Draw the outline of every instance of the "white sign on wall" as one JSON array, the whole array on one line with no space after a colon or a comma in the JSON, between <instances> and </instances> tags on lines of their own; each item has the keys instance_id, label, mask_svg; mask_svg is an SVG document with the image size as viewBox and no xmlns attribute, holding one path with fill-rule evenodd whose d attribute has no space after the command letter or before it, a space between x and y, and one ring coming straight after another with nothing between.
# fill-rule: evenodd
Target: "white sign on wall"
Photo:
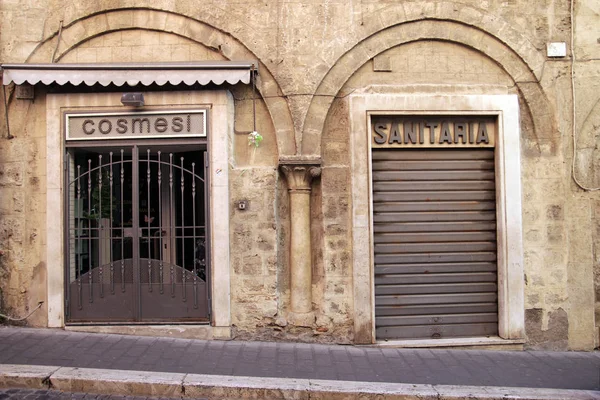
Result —
<instances>
[{"instance_id":1,"label":"white sign on wall","mask_svg":"<svg viewBox=\"0 0 600 400\"><path fill-rule=\"evenodd\" d=\"M65 113L66 141L83 140L130 139L200 137L206 137L206 110L178 110L172 111L124 112L98 113Z\"/></svg>"}]
</instances>

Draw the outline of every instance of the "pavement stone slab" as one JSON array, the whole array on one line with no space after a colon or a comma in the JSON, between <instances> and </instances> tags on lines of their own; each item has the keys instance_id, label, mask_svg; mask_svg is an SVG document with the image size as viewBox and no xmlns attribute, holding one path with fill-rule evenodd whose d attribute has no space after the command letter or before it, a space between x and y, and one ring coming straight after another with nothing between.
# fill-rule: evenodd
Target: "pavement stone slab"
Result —
<instances>
[{"instance_id":1,"label":"pavement stone slab","mask_svg":"<svg viewBox=\"0 0 600 400\"><path fill-rule=\"evenodd\" d=\"M132 393L138 395L170 397L181 396L183 380L186 374L170 373L160 373L145 371L128 371L104 369L88 369L63 367L59 369L50 376L49 381L52 388L67 392L86 392L108 394L117 394Z\"/></svg>"},{"instance_id":2,"label":"pavement stone slab","mask_svg":"<svg viewBox=\"0 0 600 400\"><path fill-rule=\"evenodd\" d=\"M0 364L0 387L10 387L25 388L44 389L48 387L47 381L51 375L59 369L59 367L53 366L27 365L4 365Z\"/></svg>"},{"instance_id":3,"label":"pavement stone slab","mask_svg":"<svg viewBox=\"0 0 600 400\"><path fill-rule=\"evenodd\" d=\"M285 379L250 377L241 377L210 375L187 375L183 382L186 399L188 397L194 398L199 397L217 398L272 399L307 400L310 398L309 393L309 384L307 380L291 379Z\"/></svg>"},{"instance_id":4,"label":"pavement stone slab","mask_svg":"<svg viewBox=\"0 0 600 400\"><path fill-rule=\"evenodd\" d=\"M104 394L63 392L56 390L34 389L12 388L0 389L0 400L78 400L170 400L181 399L181 397L172 398L124 395L108 395Z\"/></svg>"}]
</instances>

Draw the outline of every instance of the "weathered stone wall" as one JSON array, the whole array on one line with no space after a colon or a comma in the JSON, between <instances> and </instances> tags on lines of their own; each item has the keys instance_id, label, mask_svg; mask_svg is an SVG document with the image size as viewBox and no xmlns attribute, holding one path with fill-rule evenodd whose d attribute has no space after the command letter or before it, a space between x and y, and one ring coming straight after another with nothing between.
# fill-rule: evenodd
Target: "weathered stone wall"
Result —
<instances>
[{"instance_id":1,"label":"weathered stone wall","mask_svg":"<svg viewBox=\"0 0 600 400\"><path fill-rule=\"evenodd\" d=\"M600 7L595 0L575 0L575 142L573 138L573 106L571 89L570 2L514 0L508 1L419 1L355 0L255 2L221 1L119 0L71 3L55 0L10 0L0 2L0 62L141 62L257 59L260 67L256 106L257 128L266 139L257 150L247 145L247 132L253 130L252 91L247 87L230 88L235 100L235 130L230 172L232 321L236 338L270 338L352 342L352 296L349 147L347 94L375 85L402 92L519 93L521 111L523 214L526 287L526 332L530 348L591 349L597 345L600 313L600 194L582 190L572 181L572 163L580 185L591 188L600 186L600 50L598 30ZM45 89L37 86L35 101L15 99L10 86L7 91L12 139L7 139L4 111L0 106L0 279L1 310L21 315L45 298ZM310 154L323 157L322 177L313 183L312 214L314 326L292 327L285 318L290 299L289 239L290 227L287 185L277 168L279 155ZM552 41L567 42L567 58L547 59L546 44ZM28 323L45 326L44 307ZM236 210L237 200L251 200L248 211ZM373 64L393 66L391 72L373 72ZM573 160L573 142L578 146Z\"/></svg>"},{"instance_id":2,"label":"weathered stone wall","mask_svg":"<svg viewBox=\"0 0 600 400\"><path fill-rule=\"evenodd\" d=\"M351 342L353 338L352 255L351 246L352 233L350 211L351 204L350 193L350 156L348 134L348 114L347 102L342 100L333 103L326 124L327 128L323 132L323 163L320 189L319 204L320 214L314 216L313 222L321 228L321 236L313 239L318 245L322 258L316 266L316 274L319 279L316 285L316 291L321 294L320 305L321 318L316 321L329 329L335 329L339 342Z\"/></svg>"},{"instance_id":3,"label":"weathered stone wall","mask_svg":"<svg viewBox=\"0 0 600 400\"><path fill-rule=\"evenodd\" d=\"M2 145L0 147L0 253L0 294L3 311L19 316L24 315L37 306L40 301L46 301L46 273L44 257L46 239L45 234L46 153L45 148L45 103L43 94L36 102L20 102L10 110L23 118L10 118L12 139L6 139L6 129L3 123ZM29 322L34 325L46 325L46 310L45 306L32 315Z\"/></svg>"}]
</instances>

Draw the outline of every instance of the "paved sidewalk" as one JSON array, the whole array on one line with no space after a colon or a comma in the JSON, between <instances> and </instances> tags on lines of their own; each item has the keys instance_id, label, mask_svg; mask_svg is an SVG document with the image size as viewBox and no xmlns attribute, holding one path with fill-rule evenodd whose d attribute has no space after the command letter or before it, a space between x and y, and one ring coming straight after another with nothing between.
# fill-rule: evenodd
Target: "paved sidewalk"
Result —
<instances>
[{"instance_id":1,"label":"paved sidewalk","mask_svg":"<svg viewBox=\"0 0 600 400\"><path fill-rule=\"evenodd\" d=\"M600 390L600 353L468 350L406 349L290 343L213 341L68 332L62 330L0 327L0 364L39 365L117 370L145 371L249 377L263 377L442 385L514 387L561 389Z\"/></svg>"}]
</instances>

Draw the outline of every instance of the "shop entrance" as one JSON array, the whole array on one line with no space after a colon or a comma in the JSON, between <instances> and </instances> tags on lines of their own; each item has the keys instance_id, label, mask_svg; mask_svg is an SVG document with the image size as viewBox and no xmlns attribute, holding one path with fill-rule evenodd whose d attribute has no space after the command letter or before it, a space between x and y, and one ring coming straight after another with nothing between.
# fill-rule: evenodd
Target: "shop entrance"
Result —
<instances>
[{"instance_id":1,"label":"shop entrance","mask_svg":"<svg viewBox=\"0 0 600 400\"><path fill-rule=\"evenodd\" d=\"M206 180L207 151L204 145L163 145L91 146L86 143L85 147L70 146L67 150L65 160L66 271L65 269L67 323L146 323L209 322L209 287L208 186Z\"/></svg>"}]
</instances>

